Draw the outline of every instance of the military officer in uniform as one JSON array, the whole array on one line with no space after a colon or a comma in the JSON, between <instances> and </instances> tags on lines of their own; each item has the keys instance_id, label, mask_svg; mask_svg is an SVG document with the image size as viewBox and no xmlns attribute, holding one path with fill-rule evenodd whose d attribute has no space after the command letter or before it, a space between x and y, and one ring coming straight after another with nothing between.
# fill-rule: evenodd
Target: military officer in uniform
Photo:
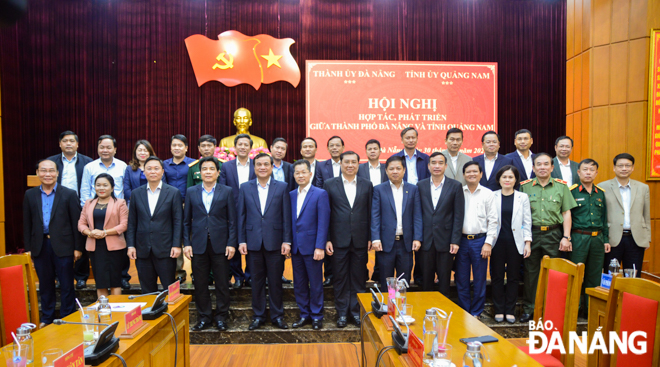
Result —
<instances>
[{"instance_id":1,"label":"military officer in uniform","mask_svg":"<svg viewBox=\"0 0 660 367\"><path fill-rule=\"evenodd\" d=\"M202 158L207 157L213 156L217 145L217 140L213 136L209 135L204 135L199 138L198 143L198 147L200 154ZM199 159L189 164L189 168L187 180L187 187L194 186L203 182L202 181L200 170ZM219 161L221 167L222 165L222 161Z\"/></svg>"},{"instance_id":2,"label":"military officer in uniform","mask_svg":"<svg viewBox=\"0 0 660 367\"><path fill-rule=\"evenodd\" d=\"M559 257L560 251L571 251L571 209L577 205L564 180L550 177L553 167L552 157L546 153L539 153L533 159L533 171L537 177L521 182L520 191L529 195L532 218L532 236L531 255L524 261L524 294L523 313L520 318L521 323L527 322L533 317L538 278L542 259L545 254L553 258Z\"/></svg>"},{"instance_id":3,"label":"military officer in uniform","mask_svg":"<svg viewBox=\"0 0 660 367\"><path fill-rule=\"evenodd\" d=\"M580 303L580 311L583 315L587 314L588 299L585 293L584 289L599 286L605 253L609 253L610 249L607 221L607 214L604 190L593 183L598 173L598 163L592 159L583 159L578 166L577 175L581 184L575 184L570 187L571 193L577 204L571 211L572 225L572 250L567 258L574 263L585 263L585 270Z\"/></svg>"}]
</instances>

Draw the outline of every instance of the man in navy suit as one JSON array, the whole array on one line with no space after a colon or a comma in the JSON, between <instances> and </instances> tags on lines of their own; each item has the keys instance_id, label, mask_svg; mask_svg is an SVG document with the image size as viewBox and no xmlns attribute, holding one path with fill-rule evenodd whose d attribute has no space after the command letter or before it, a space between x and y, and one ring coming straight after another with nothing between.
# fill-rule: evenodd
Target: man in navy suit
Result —
<instances>
[{"instance_id":1,"label":"man in navy suit","mask_svg":"<svg viewBox=\"0 0 660 367\"><path fill-rule=\"evenodd\" d=\"M498 153L500 146L500 136L494 131L487 131L481 138L484 154L474 157L473 160L478 163L482 170L483 174L479 183L492 191L496 191L501 189L500 185L496 178L497 172L503 167L507 165L513 165L511 159Z\"/></svg>"},{"instance_id":2,"label":"man in navy suit","mask_svg":"<svg viewBox=\"0 0 660 367\"><path fill-rule=\"evenodd\" d=\"M514 144L516 147L516 151L505 155L512 160L512 164L517 168L520 173L520 182L536 177L533 170L533 160L536 155L532 153L530 149L533 143L532 132L526 129L522 129L517 131L516 130Z\"/></svg>"},{"instance_id":3,"label":"man in navy suit","mask_svg":"<svg viewBox=\"0 0 660 367\"><path fill-rule=\"evenodd\" d=\"M394 155L399 156L404 158L405 168L404 181L413 185L416 185L418 181L428 178L430 174L428 170L429 158L427 154L423 153L416 149L418 141L418 131L413 127L407 127L401 131L401 139L404 146L404 149ZM415 255L414 279L416 284L422 284L423 280L422 262L419 251Z\"/></svg>"},{"instance_id":4,"label":"man in navy suit","mask_svg":"<svg viewBox=\"0 0 660 367\"><path fill-rule=\"evenodd\" d=\"M406 172L405 159L399 156L391 156L386 162L386 167L389 180L375 187L373 191L371 219L371 233L372 247L376 252L376 256L380 265L380 277L379 282L383 287L386 283L386 278L394 276L396 269L396 274L402 274L406 281L410 282L413 259L412 252L419 250L423 238L422 227L422 211L419 192L416 185L402 181Z\"/></svg>"},{"instance_id":5,"label":"man in navy suit","mask_svg":"<svg viewBox=\"0 0 660 367\"><path fill-rule=\"evenodd\" d=\"M286 184L272 179L272 168L273 160L271 156L265 153L261 153L254 158L254 167L257 179L249 181L241 185L239 192L238 207L238 234L239 250L242 255L247 255L247 261L252 273L252 306L254 313L254 320L249 326L249 330L254 330L264 325L266 309L266 291L265 284L267 278L269 285L269 305L270 317L273 324L281 329L288 329L283 317L284 313L282 297L282 278L285 256L290 254L292 237L291 228L291 206Z\"/></svg>"},{"instance_id":6,"label":"man in navy suit","mask_svg":"<svg viewBox=\"0 0 660 367\"><path fill-rule=\"evenodd\" d=\"M205 157L200 160L200 172L203 181L201 185L196 185L188 188L184 210L184 255L191 261L191 265L198 275L193 279L195 299L198 313L198 322L191 330L200 331L208 328L213 320L214 326L219 330L224 332L227 328L226 322L230 303L229 282L229 262L235 254L237 246L236 217L236 207L231 188L217 183L220 168L219 163L215 157ZM210 294L208 289L209 281L209 273L212 268L216 278L216 314L214 319Z\"/></svg>"},{"instance_id":7,"label":"man in navy suit","mask_svg":"<svg viewBox=\"0 0 660 367\"><path fill-rule=\"evenodd\" d=\"M313 186L310 181L312 177L309 162L305 160L299 160L293 164L294 174L299 188L289 193L291 208L293 246L291 250L292 264L294 280L294 291L296 302L300 310L300 319L292 325L295 329L311 322L314 330L322 329L323 315L323 266L324 252L327 239L330 220L330 210L328 194L323 190Z\"/></svg>"},{"instance_id":8,"label":"man in navy suit","mask_svg":"<svg viewBox=\"0 0 660 367\"><path fill-rule=\"evenodd\" d=\"M248 134L238 134L234 140L234 144L237 156L236 158L225 163L221 166L219 184L231 187L235 203L238 203L239 189L242 184L256 178L253 165L249 157L253 142L251 138ZM235 281L233 286L237 289L242 287L245 282L249 286L250 280L249 264L246 264L245 273L242 268L242 258L239 253L230 260L231 271Z\"/></svg>"}]
</instances>

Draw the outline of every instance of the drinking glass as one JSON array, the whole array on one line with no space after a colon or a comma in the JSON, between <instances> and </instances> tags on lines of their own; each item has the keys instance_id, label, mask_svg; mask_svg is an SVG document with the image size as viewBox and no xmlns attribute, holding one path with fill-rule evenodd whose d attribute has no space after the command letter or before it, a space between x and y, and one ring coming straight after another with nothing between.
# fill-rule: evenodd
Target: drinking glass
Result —
<instances>
[{"instance_id":1,"label":"drinking glass","mask_svg":"<svg viewBox=\"0 0 660 367\"><path fill-rule=\"evenodd\" d=\"M438 351L435 357L434 362L435 367L452 367L452 345L445 343L441 343L439 340L438 345Z\"/></svg>"},{"instance_id":2,"label":"drinking glass","mask_svg":"<svg viewBox=\"0 0 660 367\"><path fill-rule=\"evenodd\" d=\"M55 360L63 355L63 351L60 349L56 348L52 348L46 350L41 353L42 361L42 366L45 367L52 367L54 366L54 362Z\"/></svg>"}]
</instances>

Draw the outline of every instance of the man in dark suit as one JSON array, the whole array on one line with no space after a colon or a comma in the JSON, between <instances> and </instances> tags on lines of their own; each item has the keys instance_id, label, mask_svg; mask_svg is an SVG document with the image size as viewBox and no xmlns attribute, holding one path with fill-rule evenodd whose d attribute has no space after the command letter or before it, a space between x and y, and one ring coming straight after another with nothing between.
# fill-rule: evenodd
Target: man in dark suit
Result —
<instances>
[{"instance_id":1,"label":"man in dark suit","mask_svg":"<svg viewBox=\"0 0 660 367\"><path fill-rule=\"evenodd\" d=\"M294 172L299 188L290 192L293 245L291 251L293 274L295 280L294 291L296 302L300 310L300 319L291 326L298 328L311 322L314 330L322 329L323 315L323 266L324 254L330 221L330 209L328 195L325 191L311 185L311 174L308 160L299 160L294 165Z\"/></svg>"},{"instance_id":2,"label":"man in dark suit","mask_svg":"<svg viewBox=\"0 0 660 367\"><path fill-rule=\"evenodd\" d=\"M416 185L402 181L406 171L405 158L398 156L391 156L386 162L386 167L389 180L375 187L373 193L371 212L371 233L372 247L376 252L376 256L380 265L380 277L379 282L382 286L386 285L386 278L394 276L396 270L397 275L403 274L403 278L410 283L413 260L412 252L419 250L423 238L422 227L422 211L419 192Z\"/></svg>"},{"instance_id":3,"label":"man in dark suit","mask_svg":"<svg viewBox=\"0 0 660 367\"><path fill-rule=\"evenodd\" d=\"M479 164L483 172L482 177L479 183L492 191L496 191L502 189L496 178L497 172L503 167L507 165L513 165L511 159L503 155L499 155L500 143L500 136L494 131L487 131L481 138L484 154L474 157L473 160Z\"/></svg>"},{"instance_id":4,"label":"man in dark suit","mask_svg":"<svg viewBox=\"0 0 660 367\"><path fill-rule=\"evenodd\" d=\"M567 136L561 136L555 140L555 149L556 155L553 159L553 170L551 173L551 177L561 179L566 182L569 188L575 183L579 184L580 182L577 171L578 169L578 163L571 160L569 158L572 152L573 146L573 139Z\"/></svg>"},{"instance_id":5,"label":"man in dark suit","mask_svg":"<svg viewBox=\"0 0 660 367\"><path fill-rule=\"evenodd\" d=\"M128 226L126 236L129 258L135 260L142 293L150 293L158 291L157 278L165 289L175 281L176 259L181 254L183 210L180 193L178 189L162 182L162 177L164 172L163 163L159 158L152 156L145 161L144 170L148 183L134 190L131 195L129 210Z\"/></svg>"},{"instance_id":6,"label":"man in dark suit","mask_svg":"<svg viewBox=\"0 0 660 367\"><path fill-rule=\"evenodd\" d=\"M512 160L513 164L518 170L520 174L520 182L536 177L536 176L533 170L533 160L536 155L532 153L530 149L533 143L532 132L526 129L522 129L517 131L516 130L514 144L516 147L516 151L505 155Z\"/></svg>"},{"instance_id":7,"label":"man in dark suit","mask_svg":"<svg viewBox=\"0 0 660 367\"><path fill-rule=\"evenodd\" d=\"M215 157L205 157L200 160L200 170L203 184L188 188L184 210L184 255L191 261L191 265L197 275L193 281L195 292L195 298L198 314L198 322L191 330L200 331L210 327L212 320L218 330L225 331L230 301L229 284L229 261L234 256L237 246L236 215L236 207L231 188L217 183L220 165ZM216 278L216 314L214 319L209 291L209 273L212 268Z\"/></svg>"},{"instance_id":8,"label":"man in dark suit","mask_svg":"<svg viewBox=\"0 0 660 367\"><path fill-rule=\"evenodd\" d=\"M306 137L301 143L301 156L310 163L312 176L312 185L318 187L316 175L316 168L320 163L315 157L317 150L317 143L315 139L311 137Z\"/></svg>"},{"instance_id":9,"label":"man in dark suit","mask_svg":"<svg viewBox=\"0 0 660 367\"><path fill-rule=\"evenodd\" d=\"M254 158L254 167L257 179L249 181L241 185L239 193L238 208L238 234L239 250L242 255L247 255L248 264L252 272L252 306L254 314L254 321L248 326L251 331L264 325L266 309L266 292L265 283L268 278L269 290L269 310L272 323L281 329L287 329L288 325L284 322L282 277L285 256L290 254L292 237L291 228L291 214L290 201L286 184L272 179L272 170L273 158L267 154L261 153Z\"/></svg>"},{"instance_id":10,"label":"man in dark suit","mask_svg":"<svg viewBox=\"0 0 660 367\"><path fill-rule=\"evenodd\" d=\"M59 174L57 178L57 183L63 186L75 191L79 197L82 178L85 165L93 161L93 159L77 152L79 144L78 136L73 131L63 131L59 137L59 143L62 153L47 158L55 163ZM81 289L86 287L86 282L89 277L89 257L87 252L83 247L81 256L74 264L74 278L76 282L76 288Z\"/></svg>"},{"instance_id":11,"label":"man in dark suit","mask_svg":"<svg viewBox=\"0 0 660 367\"><path fill-rule=\"evenodd\" d=\"M356 177L359 163L359 155L351 150L340 155L342 173L341 177L330 179L324 183L324 189L329 194L331 211L329 237L326 247L326 252L333 264L334 280L335 304L338 316L337 327L344 328L349 320L360 327L360 314L357 293L365 293L366 289L368 253L371 244L370 237L370 228L371 206L373 187L369 180L361 177Z\"/></svg>"},{"instance_id":12,"label":"man in dark suit","mask_svg":"<svg viewBox=\"0 0 660 367\"><path fill-rule=\"evenodd\" d=\"M238 203L239 189L242 184L256 178L253 165L249 157L253 142L249 134L238 134L234 140L234 144L237 155L236 159L229 161L222 165L220 175L219 183L231 187L233 194L235 203ZM246 263L245 273L242 267L242 258L239 253L230 260L231 272L234 277L234 288L239 289L245 284L250 285L250 277L249 264Z\"/></svg>"},{"instance_id":13,"label":"man in dark suit","mask_svg":"<svg viewBox=\"0 0 660 367\"><path fill-rule=\"evenodd\" d=\"M430 156L429 167L431 177L417 183L421 198L421 209L423 221L422 264L424 271L422 287L424 291L432 291L434 287L434 274L438 276L439 289L442 294L449 297L449 291L452 265L454 257L458 250L461 239L465 208L464 203L465 201L461 185L458 181L445 177L444 173L446 168L446 158L441 152L435 152Z\"/></svg>"},{"instance_id":14,"label":"man in dark suit","mask_svg":"<svg viewBox=\"0 0 660 367\"><path fill-rule=\"evenodd\" d=\"M293 174L292 164L283 160L286 155L288 147L288 145L284 138L279 137L274 139L270 147L270 151L274 161L273 168L273 178L281 182L285 182L288 186L287 190L291 191L297 187Z\"/></svg>"},{"instance_id":15,"label":"man in dark suit","mask_svg":"<svg viewBox=\"0 0 660 367\"><path fill-rule=\"evenodd\" d=\"M60 280L61 298L60 316L63 317L75 311L75 292L73 282L73 267L74 259L80 258L84 243L84 237L76 230L81 211L78 197L75 191L57 184L58 172L56 164L50 160L43 160L38 163L36 173L42 185L26 190L23 205L24 249L30 252L39 279L42 315L41 320L42 327L53 322L56 302L55 287L55 276Z\"/></svg>"}]
</instances>

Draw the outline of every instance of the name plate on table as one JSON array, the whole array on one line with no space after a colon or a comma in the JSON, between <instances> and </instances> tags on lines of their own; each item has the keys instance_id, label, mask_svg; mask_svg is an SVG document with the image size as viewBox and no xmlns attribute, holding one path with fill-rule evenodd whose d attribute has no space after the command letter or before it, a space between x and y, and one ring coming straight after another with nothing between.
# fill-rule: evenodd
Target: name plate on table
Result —
<instances>
[{"instance_id":1,"label":"name plate on table","mask_svg":"<svg viewBox=\"0 0 660 367\"><path fill-rule=\"evenodd\" d=\"M168 304L172 304L176 302L181 297L180 290L180 281L177 280L176 282L168 286Z\"/></svg>"},{"instance_id":2,"label":"name plate on table","mask_svg":"<svg viewBox=\"0 0 660 367\"><path fill-rule=\"evenodd\" d=\"M600 285L601 287L609 290L611 286L613 276L611 275L613 274L607 274L603 273L602 275L601 273L601 280Z\"/></svg>"},{"instance_id":3,"label":"name plate on table","mask_svg":"<svg viewBox=\"0 0 660 367\"><path fill-rule=\"evenodd\" d=\"M408 345L408 354L415 367L422 367L423 356L424 350L424 346L421 340L416 336L412 330L410 330L408 340L409 338Z\"/></svg>"},{"instance_id":4,"label":"name plate on table","mask_svg":"<svg viewBox=\"0 0 660 367\"><path fill-rule=\"evenodd\" d=\"M81 367L85 365L84 354L84 344L81 344L67 352L58 358L54 360L53 367Z\"/></svg>"},{"instance_id":5,"label":"name plate on table","mask_svg":"<svg viewBox=\"0 0 660 367\"><path fill-rule=\"evenodd\" d=\"M125 314L125 332L118 337L121 339L131 339L135 337L144 328L148 326L143 320L141 309L141 306L138 306L133 309Z\"/></svg>"}]
</instances>

